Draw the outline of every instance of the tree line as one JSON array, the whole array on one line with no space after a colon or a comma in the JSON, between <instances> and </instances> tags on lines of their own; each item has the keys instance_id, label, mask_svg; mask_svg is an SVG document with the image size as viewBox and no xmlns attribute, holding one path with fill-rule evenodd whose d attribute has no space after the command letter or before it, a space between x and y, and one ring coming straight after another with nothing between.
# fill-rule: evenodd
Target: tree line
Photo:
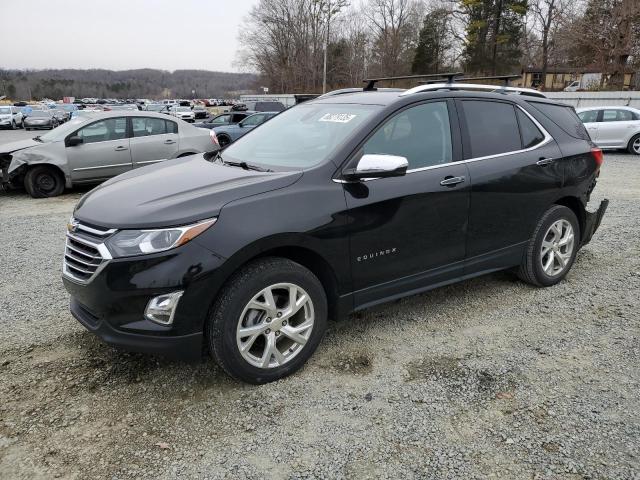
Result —
<instances>
[{"instance_id":1,"label":"tree line","mask_svg":"<svg viewBox=\"0 0 640 480\"><path fill-rule=\"evenodd\" d=\"M618 89L622 87L623 71L640 66L640 0L261 0L247 16L241 29L238 64L261 75L261 84L276 92L320 92L322 87L325 47L327 55L327 82L330 88L359 85L365 77L434 73L455 70L481 75L492 75L519 72L523 66L540 67L543 73L554 67L572 67L604 73L609 79L607 88Z\"/></svg>"},{"instance_id":2,"label":"tree line","mask_svg":"<svg viewBox=\"0 0 640 480\"><path fill-rule=\"evenodd\" d=\"M5 95L12 99L40 99L44 98L59 99L65 96L109 98L149 98L153 99L170 98L228 98L243 90L253 91L256 87L257 77L250 73L237 73L215 72L203 70L178 70L171 72L152 69L143 69L120 71L97 69L84 70L76 69L24 70L0 70L0 95Z\"/></svg>"}]
</instances>

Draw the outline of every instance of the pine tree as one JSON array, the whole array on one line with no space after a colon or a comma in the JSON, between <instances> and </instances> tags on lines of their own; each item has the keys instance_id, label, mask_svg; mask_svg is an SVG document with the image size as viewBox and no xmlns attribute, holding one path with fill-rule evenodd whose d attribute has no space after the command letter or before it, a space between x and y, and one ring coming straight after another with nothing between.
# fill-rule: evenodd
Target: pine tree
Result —
<instances>
[{"instance_id":1,"label":"pine tree","mask_svg":"<svg viewBox=\"0 0 640 480\"><path fill-rule=\"evenodd\" d=\"M423 25L419 35L418 43L412 65L412 72L415 74L438 73L440 72L445 63L445 56L451 47L451 43L448 34L450 17L450 13L445 9L440 8L432 11L424 18Z\"/></svg>"}]
</instances>

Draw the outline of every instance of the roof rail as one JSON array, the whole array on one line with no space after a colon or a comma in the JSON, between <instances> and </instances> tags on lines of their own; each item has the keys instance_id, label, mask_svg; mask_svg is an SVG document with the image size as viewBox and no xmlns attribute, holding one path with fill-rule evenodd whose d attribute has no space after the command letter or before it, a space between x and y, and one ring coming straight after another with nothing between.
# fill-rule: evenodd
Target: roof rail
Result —
<instances>
[{"instance_id":1,"label":"roof rail","mask_svg":"<svg viewBox=\"0 0 640 480\"><path fill-rule=\"evenodd\" d=\"M426 78L437 78L444 79L446 78L448 82L453 82L456 77L464 75L463 72L451 72L447 73L432 74L418 75L399 76L389 77L385 77L366 79L362 81L368 84L364 87L363 91L369 91L376 90L375 83L382 81L405 80L413 79Z\"/></svg>"},{"instance_id":2,"label":"roof rail","mask_svg":"<svg viewBox=\"0 0 640 480\"><path fill-rule=\"evenodd\" d=\"M346 88L335 90L330 91L317 97L319 99L334 96L346 94L357 93L362 92L367 90L356 87L349 87L351 88ZM377 88L373 90L384 92L403 92L407 89L401 88Z\"/></svg>"},{"instance_id":3,"label":"roof rail","mask_svg":"<svg viewBox=\"0 0 640 480\"><path fill-rule=\"evenodd\" d=\"M547 98L544 94L534 89L517 87L489 85L485 84L461 83L453 82L447 83L441 82L443 83L434 83L424 84L407 90L400 94L400 96L404 96L427 91L448 90L488 90L492 92L505 94L510 93L530 96L543 98Z\"/></svg>"}]
</instances>

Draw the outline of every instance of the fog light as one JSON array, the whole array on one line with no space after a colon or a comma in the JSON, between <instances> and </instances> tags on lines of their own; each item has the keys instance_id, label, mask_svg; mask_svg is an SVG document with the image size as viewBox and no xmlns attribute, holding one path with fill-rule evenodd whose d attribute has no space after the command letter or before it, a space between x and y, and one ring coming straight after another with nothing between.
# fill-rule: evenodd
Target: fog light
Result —
<instances>
[{"instance_id":1,"label":"fog light","mask_svg":"<svg viewBox=\"0 0 640 480\"><path fill-rule=\"evenodd\" d=\"M145 318L153 322L163 325L168 325L172 324L178 303L184 291L178 291L172 293L160 295L153 298L149 301L145 310Z\"/></svg>"}]
</instances>

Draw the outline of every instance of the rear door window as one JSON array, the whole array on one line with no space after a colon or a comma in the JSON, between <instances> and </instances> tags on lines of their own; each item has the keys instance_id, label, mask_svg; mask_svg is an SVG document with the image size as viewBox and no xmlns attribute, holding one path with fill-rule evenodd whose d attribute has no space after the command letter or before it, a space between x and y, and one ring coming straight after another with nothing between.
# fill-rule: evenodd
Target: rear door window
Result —
<instances>
[{"instance_id":1,"label":"rear door window","mask_svg":"<svg viewBox=\"0 0 640 480\"><path fill-rule=\"evenodd\" d=\"M483 157L517 151L522 149L515 109L512 104L492 101L470 100L462 102L464 117L466 122L472 158Z\"/></svg>"},{"instance_id":2,"label":"rear door window","mask_svg":"<svg viewBox=\"0 0 640 480\"><path fill-rule=\"evenodd\" d=\"M133 136L136 137L159 135L167 133L165 121L164 119L145 117L132 117Z\"/></svg>"},{"instance_id":3,"label":"rear door window","mask_svg":"<svg viewBox=\"0 0 640 480\"><path fill-rule=\"evenodd\" d=\"M544 140L544 135L531 119L521 110L517 107L516 112L518 119L522 141L522 148L530 148L540 143Z\"/></svg>"},{"instance_id":4,"label":"rear door window","mask_svg":"<svg viewBox=\"0 0 640 480\"><path fill-rule=\"evenodd\" d=\"M634 120L634 115L631 111L619 109L604 109L601 122L631 121Z\"/></svg>"},{"instance_id":5,"label":"rear door window","mask_svg":"<svg viewBox=\"0 0 640 480\"><path fill-rule=\"evenodd\" d=\"M165 120L166 128L166 133L170 133L177 134L178 132L178 127L177 123L169 120Z\"/></svg>"}]
</instances>

